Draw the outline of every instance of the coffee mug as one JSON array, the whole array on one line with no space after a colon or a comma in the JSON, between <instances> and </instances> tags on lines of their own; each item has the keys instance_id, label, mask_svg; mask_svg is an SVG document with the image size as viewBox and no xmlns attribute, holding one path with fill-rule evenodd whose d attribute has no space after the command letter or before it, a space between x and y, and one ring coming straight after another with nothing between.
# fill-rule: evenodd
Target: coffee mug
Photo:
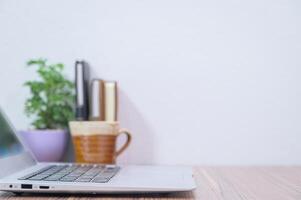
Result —
<instances>
[{"instance_id":1,"label":"coffee mug","mask_svg":"<svg viewBox=\"0 0 301 200\"><path fill-rule=\"evenodd\" d=\"M116 163L116 159L129 145L131 141L131 134L128 130L119 128L119 122L94 121L73 121L68 123L69 125L72 137L75 153L76 162L81 163L95 163L114 164ZM127 137L126 141L120 149L116 150L116 143L117 139L122 133Z\"/></svg>"}]
</instances>

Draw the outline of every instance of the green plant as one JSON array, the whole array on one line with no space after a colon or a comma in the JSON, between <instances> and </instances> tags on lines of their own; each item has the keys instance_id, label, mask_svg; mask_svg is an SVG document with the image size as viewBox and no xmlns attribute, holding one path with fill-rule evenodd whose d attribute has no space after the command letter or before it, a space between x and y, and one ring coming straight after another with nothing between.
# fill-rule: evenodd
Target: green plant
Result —
<instances>
[{"instance_id":1,"label":"green plant","mask_svg":"<svg viewBox=\"0 0 301 200\"><path fill-rule=\"evenodd\" d=\"M32 116L35 118L32 124L36 129L62 129L67 128L69 119L70 121L73 117L74 95L74 84L69 80L62 74L64 68L64 64L47 64L46 60L41 59L31 60L27 62L27 66L36 66L37 68L36 72L39 76L38 80L24 82L24 86L29 87L31 93L30 97L26 100L25 107L25 112L28 116Z\"/></svg>"}]
</instances>

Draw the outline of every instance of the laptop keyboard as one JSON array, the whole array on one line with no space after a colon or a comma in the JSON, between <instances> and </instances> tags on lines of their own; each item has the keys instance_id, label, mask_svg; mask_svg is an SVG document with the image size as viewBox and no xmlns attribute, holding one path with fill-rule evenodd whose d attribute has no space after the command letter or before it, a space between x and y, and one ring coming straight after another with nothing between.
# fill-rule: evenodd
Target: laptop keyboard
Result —
<instances>
[{"instance_id":1,"label":"laptop keyboard","mask_svg":"<svg viewBox=\"0 0 301 200\"><path fill-rule=\"evenodd\" d=\"M19 180L45 181L50 181L71 182L85 182L104 183L108 182L120 169L120 167L112 165L87 165L71 164L73 165L67 164L69 165L54 165L48 166L36 172L27 175L23 177L19 178Z\"/></svg>"}]
</instances>

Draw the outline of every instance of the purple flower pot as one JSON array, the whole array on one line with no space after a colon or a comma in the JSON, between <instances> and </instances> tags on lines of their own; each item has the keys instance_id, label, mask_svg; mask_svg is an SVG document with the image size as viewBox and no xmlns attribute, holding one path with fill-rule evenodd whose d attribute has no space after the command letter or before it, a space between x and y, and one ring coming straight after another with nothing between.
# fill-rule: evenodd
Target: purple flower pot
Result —
<instances>
[{"instance_id":1,"label":"purple flower pot","mask_svg":"<svg viewBox=\"0 0 301 200\"><path fill-rule=\"evenodd\" d=\"M65 152L67 144L67 131L65 130L28 130L26 131L20 131L22 137L27 145L31 150L37 160L41 162L56 162L61 161Z\"/></svg>"}]
</instances>

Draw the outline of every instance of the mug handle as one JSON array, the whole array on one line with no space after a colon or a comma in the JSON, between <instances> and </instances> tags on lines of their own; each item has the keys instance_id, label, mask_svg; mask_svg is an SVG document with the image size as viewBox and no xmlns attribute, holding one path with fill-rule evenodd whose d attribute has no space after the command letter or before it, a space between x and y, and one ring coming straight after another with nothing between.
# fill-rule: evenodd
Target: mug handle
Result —
<instances>
[{"instance_id":1,"label":"mug handle","mask_svg":"<svg viewBox=\"0 0 301 200\"><path fill-rule=\"evenodd\" d=\"M122 134L125 134L127 138L127 140L123 146L118 150L117 150L115 154L116 156L116 157L120 155L129 145L132 139L131 133L127 130L125 129L120 129L118 132L118 136Z\"/></svg>"}]
</instances>

